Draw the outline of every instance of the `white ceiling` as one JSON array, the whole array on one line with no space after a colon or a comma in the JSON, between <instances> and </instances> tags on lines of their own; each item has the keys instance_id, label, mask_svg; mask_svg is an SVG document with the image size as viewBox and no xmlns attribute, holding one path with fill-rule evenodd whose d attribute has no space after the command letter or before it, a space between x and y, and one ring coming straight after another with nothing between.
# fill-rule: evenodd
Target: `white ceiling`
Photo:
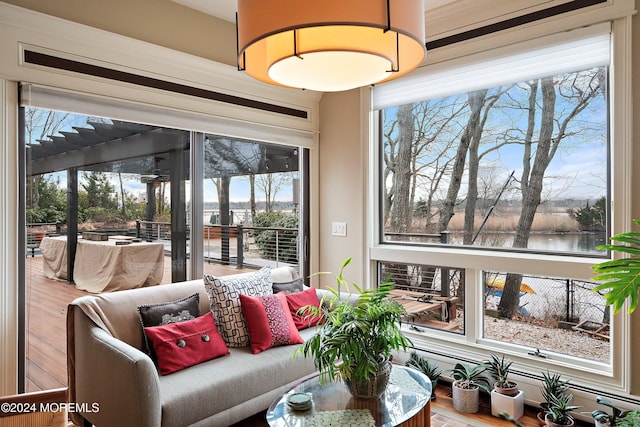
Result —
<instances>
[{"instance_id":1,"label":"white ceiling","mask_svg":"<svg viewBox=\"0 0 640 427\"><path fill-rule=\"evenodd\" d=\"M202 12L208 14L212 15L231 22L235 22L235 16L237 9L237 0L170 0L175 2ZM457 0L424 0L426 10L433 9L442 6L442 5L455 2Z\"/></svg>"}]
</instances>

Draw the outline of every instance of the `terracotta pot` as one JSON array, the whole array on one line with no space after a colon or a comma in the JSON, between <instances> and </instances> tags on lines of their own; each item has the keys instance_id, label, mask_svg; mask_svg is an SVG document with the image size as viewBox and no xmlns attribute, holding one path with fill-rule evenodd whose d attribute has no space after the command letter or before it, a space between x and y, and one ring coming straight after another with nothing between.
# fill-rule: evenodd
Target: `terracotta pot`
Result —
<instances>
[{"instance_id":1,"label":"terracotta pot","mask_svg":"<svg viewBox=\"0 0 640 427\"><path fill-rule=\"evenodd\" d=\"M575 422L572 420L570 424L560 424L550 421L549 418L548 413L545 417L545 420L546 426L551 427L567 427L574 426Z\"/></svg>"},{"instance_id":2,"label":"terracotta pot","mask_svg":"<svg viewBox=\"0 0 640 427\"><path fill-rule=\"evenodd\" d=\"M344 381L353 397L356 399L367 400L376 400L380 398L384 392L388 384L392 366L390 360L387 359L379 364L377 372L371 376L366 380L356 382L346 379Z\"/></svg>"},{"instance_id":3,"label":"terracotta pot","mask_svg":"<svg viewBox=\"0 0 640 427\"><path fill-rule=\"evenodd\" d=\"M537 418L541 426L546 426L545 415L547 414L543 411L541 411L537 413Z\"/></svg>"},{"instance_id":4,"label":"terracotta pot","mask_svg":"<svg viewBox=\"0 0 640 427\"><path fill-rule=\"evenodd\" d=\"M452 393L453 407L458 411L466 413L477 413L479 410L479 387L468 389L463 388L458 385L459 381L454 381L452 385Z\"/></svg>"},{"instance_id":5,"label":"terracotta pot","mask_svg":"<svg viewBox=\"0 0 640 427\"><path fill-rule=\"evenodd\" d=\"M519 391L518 386L518 384L514 382L510 382L508 383L512 386L508 387L504 387L500 386L496 382L494 385L494 390L498 393L509 396L513 396L517 395Z\"/></svg>"}]
</instances>

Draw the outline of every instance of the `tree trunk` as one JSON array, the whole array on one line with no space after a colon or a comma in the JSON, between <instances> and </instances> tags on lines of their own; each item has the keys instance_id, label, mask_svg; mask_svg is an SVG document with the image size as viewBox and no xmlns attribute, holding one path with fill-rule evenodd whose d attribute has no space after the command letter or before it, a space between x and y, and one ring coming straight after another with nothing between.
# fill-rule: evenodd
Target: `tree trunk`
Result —
<instances>
[{"instance_id":1,"label":"tree trunk","mask_svg":"<svg viewBox=\"0 0 640 427\"><path fill-rule=\"evenodd\" d=\"M394 166L393 183L393 195L394 199L391 214L391 232L403 233L410 230L412 219L412 206L410 202L411 193L412 161L412 146L414 134L414 121L413 104L400 106L397 113L398 125L398 138L396 158Z\"/></svg>"},{"instance_id":2,"label":"tree trunk","mask_svg":"<svg viewBox=\"0 0 640 427\"><path fill-rule=\"evenodd\" d=\"M438 231L446 231L450 221L454 214L454 210L457 200L462 181L462 177L464 173L467 155L469 148L475 133L478 129L484 98L486 91L477 91L468 94L468 99L470 110L469 118L456 153L454 165L452 169L451 178L447 194L440 212L438 227Z\"/></svg>"},{"instance_id":3,"label":"tree trunk","mask_svg":"<svg viewBox=\"0 0 640 427\"><path fill-rule=\"evenodd\" d=\"M250 186L250 202L251 218L251 222L253 225L255 219L256 211L255 187L255 174L254 176L253 174L249 176Z\"/></svg>"},{"instance_id":4,"label":"tree trunk","mask_svg":"<svg viewBox=\"0 0 640 427\"><path fill-rule=\"evenodd\" d=\"M480 119L480 114L486 98L487 90L482 90L469 94L469 102L471 109L473 115L477 115L478 118L467 124L474 127L468 130L470 135L469 152L468 189L465 207L464 228L463 245L471 245L473 242L473 235L478 194L478 185L477 181L479 166L479 149L483 128L483 123Z\"/></svg>"},{"instance_id":5,"label":"tree trunk","mask_svg":"<svg viewBox=\"0 0 640 427\"><path fill-rule=\"evenodd\" d=\"M555 89L552 77L541 79L542 113L540 121L540 131L534 158L533 166L524 168L521 184L523 197L521 211L513 243L513 248L527 248L535 213L540 205L544 174L555 152L552 148L556 97ZM506 278L503 293L498 308L502 315L509 318L517 314L519 310L520 296L520 287L522 280L522 275L516 274L508 274ZM526 155L530 156L532 152L532 130L535 125L535 114L537 91L537 85L531 85L532 91L529 104L529 120L527 136L529 139L525 141ZM525 166L530 164L530 158L525 157L523 161Z\"/></svg>"},{"instance_id":6,"label":"tree trunk","mask_svg":"<svg viewBox=\"0 0 640 427\"><path fill-rule=\"evenodd\" d=\"M120 187L120 192L122 204L122 216L125 221L126 219L125 198L125 193L123 183L122 175L119 171L118 175Z\"/></svg>"}]
</instances>

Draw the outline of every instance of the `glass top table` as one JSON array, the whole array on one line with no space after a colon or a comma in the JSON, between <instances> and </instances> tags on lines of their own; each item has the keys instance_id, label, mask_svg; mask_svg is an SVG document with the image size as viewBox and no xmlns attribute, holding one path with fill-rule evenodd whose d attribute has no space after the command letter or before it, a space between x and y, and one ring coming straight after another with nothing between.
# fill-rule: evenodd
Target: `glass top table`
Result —
<instances>
[{"instance_id":1,"label":"glass top table","mask_svg":"<svg viewBox=\"0 0 640 427\"><path fill-rule=\"evenodd\" d=\"M340 426L376 427L380 426L430 427L430 411L431 383L428 377L414 369L398 365L393 365L389 384L381 398L373 401L355 400L342 381L320 383L319 374L308 378L295 386L271 404L266 415L268 424L272 427L307 427L335 425ZM312 405L311 409L300 411L292 410L287 403L287 399L294 393L305 393L311 397Z\"/></svg>"}]
</instances>

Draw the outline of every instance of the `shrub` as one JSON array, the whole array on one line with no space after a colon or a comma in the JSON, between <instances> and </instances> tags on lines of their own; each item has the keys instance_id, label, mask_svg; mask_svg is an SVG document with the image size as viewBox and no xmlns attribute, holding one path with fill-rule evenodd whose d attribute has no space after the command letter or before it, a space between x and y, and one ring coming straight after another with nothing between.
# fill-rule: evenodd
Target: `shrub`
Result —
<instances>
[{"instance_id":1,"label":"shrub","mask_svg":"<svg viewBox=\"0 0 640 427\"><path fill-rule=\"evenodd\" d=\"M254 227L277 228L279 230L254 230L254 237L261 256L266 259L277 260L285 262L294 263L298 263L297 249L298 227L298 217L296 213L289 214L281 211L269 211L258 213L254 218Z\"/></svg>"}]
</instances>

